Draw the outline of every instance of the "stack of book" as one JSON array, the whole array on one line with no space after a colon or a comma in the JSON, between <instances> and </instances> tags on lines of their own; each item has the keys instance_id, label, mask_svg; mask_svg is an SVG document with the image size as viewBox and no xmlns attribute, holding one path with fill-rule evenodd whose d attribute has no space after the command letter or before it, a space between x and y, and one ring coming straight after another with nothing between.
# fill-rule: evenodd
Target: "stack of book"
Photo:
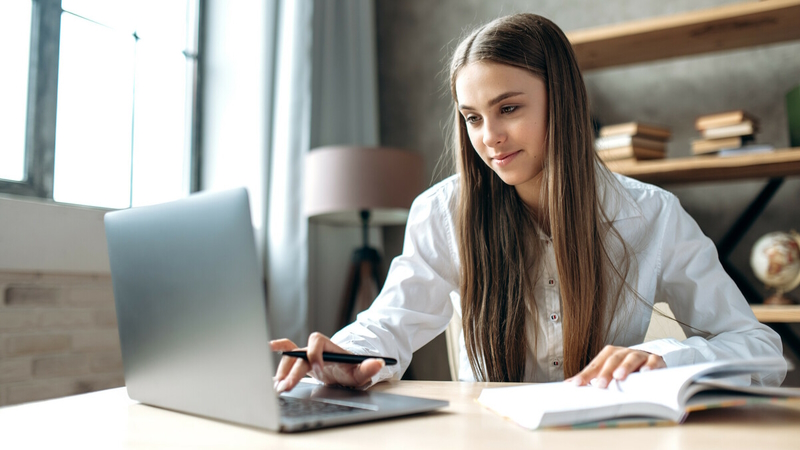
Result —
<instances>
[{"instance_id":1,"label":"stack of book","mask_svg":"<svg viewBox=\"0 0 800 450\"><path fill-rule=\"evenodd\" d=\"M657 126L633 122L606 126L600 129L599 136L595 141L595 147L598 157L604 161L634 160L649 159L664 159L666 151L666 142L671 134L669 129Z\"/></svg>"},{"instance_id":2,"label":"stack of book","mask_svg":"<svg viewBox=\"0 0 800 450\"><path fill-rule=\"evenodd\" d=\"M754 141L754 134L758 132L758 120L743 110L735 110L709 115L701 116L696 119L695 124L696 129L701 133L702 139L694 140L691 145L692 153L696 155L712 154L723 151L742 148Z\"/></svg>"}]
</instances>

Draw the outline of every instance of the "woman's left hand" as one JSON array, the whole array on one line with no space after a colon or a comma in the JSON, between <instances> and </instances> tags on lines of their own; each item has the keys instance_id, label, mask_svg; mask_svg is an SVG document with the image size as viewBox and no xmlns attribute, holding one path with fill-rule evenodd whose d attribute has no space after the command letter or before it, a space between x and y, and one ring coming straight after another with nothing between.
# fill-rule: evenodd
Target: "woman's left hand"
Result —
<instances>
[{"instance_id":1,"label":"woman's left hand","mask_svg":"<svg viewBox=\"0 0 800 450\"><path fill-rule=\"evenodd\" d=\"M606 388L612 379L624 380L631 372L652 370L667 367L661 356L630 348L607 345L580 373L564 381L573 383L579 386L591 384L601 388Z\"/></svg>"}]
</instances>

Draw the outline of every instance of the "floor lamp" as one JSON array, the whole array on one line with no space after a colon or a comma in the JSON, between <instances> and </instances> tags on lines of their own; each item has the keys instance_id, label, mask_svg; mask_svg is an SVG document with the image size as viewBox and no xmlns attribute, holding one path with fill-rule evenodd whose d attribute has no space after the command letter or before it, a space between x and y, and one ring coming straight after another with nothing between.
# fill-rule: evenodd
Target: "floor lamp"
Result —
<instances>
[{"instance_id":1,"label":"floor lamp","mask_svg":"<svg viewBox=\"0 0 800 450\"><path fill-rule=\"evenodd\" d=\"M379 251L369 245L368 234L369 226L379 226L405 224L412 200L424 189L422 156L414 152L394 148L376 147L332 146L313 149L307 154L305 162L304 211L309 220L319 223L343 226L361 226L362 245L353 252L340 309L339 325L343 326L352 321L357 313L369 307L382 286Z\"/></svg>"}]
</instances>

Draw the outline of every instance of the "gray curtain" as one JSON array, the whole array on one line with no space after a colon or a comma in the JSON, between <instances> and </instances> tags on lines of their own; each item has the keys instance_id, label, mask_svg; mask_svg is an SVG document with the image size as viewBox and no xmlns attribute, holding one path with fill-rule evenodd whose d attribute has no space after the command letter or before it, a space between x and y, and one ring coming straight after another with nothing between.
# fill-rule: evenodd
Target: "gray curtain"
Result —
<instances>
[{"instance_id":1,"label":"gray curtain","mask_svg":"<svg viewBox=\"0 0 800 450\"><path fill-rule=\"evenodd\" d=\"M328 309L337 311L350 253L360 243L358 230L310 226L302 213L303 157L311 148L335 144L375 145L379 142L376 83L374 12L373 0L206 0L206 31L203 67L203 91L201 189L220 189L245 185L250 193L256 239L263 258L272 336L291 338L299 345L305 345L309 331L320 329L331 334Z\"/></svg>"},{"instance_id":2,"label":"gray curtain","mask_svg":"<svg viewBox=\"0 0 800 450\"><path fill-rule=\"evenodd\" d=\"M351 252L360 245L360 230L310 224L302 215L302 164L305 153L314 148L329 145L354 145L373 146L379 143L377 80L373 0L326 0L300 1L286 0L281 2L280 32L278 38L272 149L271 154L266 257L269 302L274 334L291 338L299 345L305 345L310 330L334 333ZM381 235L378 229L371 232L373 245L379 243Z\"/></svg>"},{"instance_id":3,"label":"gray curtain","mask_svg":"<svg viewBox=\"0 0 800 450\"><path fill-rule=\"evenodd\" d=\"M308 244L307 222L302 214L303 158L310 148L312 92L311 88L313 24L314 3L310 1L280 0L274 89L275 99L272 108L273 137L270 152L269 193L267 206L266 255L265 263L267 278L268 302L273 336L289 338L303 347L309 334L307 281L308 277Z\"/></svg>"},{"instance_id":4,"label":"gray curtain","mask_svg":"<svg viewBox=\"0 0 800 450\"><path fill-rule=\"evenodd\" d=\"M311 148L330 145L374 146L379 144L379 125L374 0L314 0L314 15ZM340 227L310 223L309 228L309 303L311 328L329 335L337 330L343 292L353 250L361 245L361 235L358 227ZM382 231L374 227L370 232L370 244L380 249L382 241Z\"/></svg>"}]
</instances>

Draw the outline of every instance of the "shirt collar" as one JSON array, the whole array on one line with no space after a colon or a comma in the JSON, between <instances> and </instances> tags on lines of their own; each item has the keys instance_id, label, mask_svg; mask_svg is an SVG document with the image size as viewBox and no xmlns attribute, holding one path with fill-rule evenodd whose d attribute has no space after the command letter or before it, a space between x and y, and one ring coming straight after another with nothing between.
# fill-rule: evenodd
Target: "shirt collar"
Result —
<instances>
[{"instance_id":1,"label":"shirt collar","mask_svg":"<svg viewBox=\"0 0 800 450\"><path fill-rule=\"evenodd\" d=\"M631 218L642 217L643 213L639 205L623 184L624 177L620 175L613 173L604 168L598 168L596 174L599 181L598 186L598 197L605 215L599 219L605 223L612 223ZM536 224L534 224L537 235L540 240L546 241L550 240L550 236L544 233L542 229Z\"/></svg>"}]
</instances>

